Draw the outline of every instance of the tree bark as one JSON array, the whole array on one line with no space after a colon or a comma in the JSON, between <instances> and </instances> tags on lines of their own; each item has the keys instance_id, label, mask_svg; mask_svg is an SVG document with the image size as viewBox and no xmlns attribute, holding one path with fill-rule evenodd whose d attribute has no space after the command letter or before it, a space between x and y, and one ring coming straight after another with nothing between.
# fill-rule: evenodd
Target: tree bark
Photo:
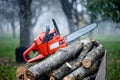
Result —
<instances>
[{"instance_id":1,"label":"tree bark","mask_svg":"<svg viewBox=\"0 0 120 80\"><path fill-rule=\"evenodd\" d=\"M96 60L104 55L105 51L105 50L102 45L100 45L95 49L94 49L88 53L84 59L83 59L82 63L85 68L89 68Z\"/></svg>"},{"instance_id":2,"label":"tree bark","mask_svg":"<svg viewBox=\"0 0 120 80\"><path fill-rule=\"evenodd\" d=\"M68 74L76 69L81 66L81 63L83 59L86 55L94 46L94 45L91 41L88 45L84 45L84 49L83 50L77 58L75 58L69 62L67 62L61 66L61 67L54 71L50 74L50 80L57 80L55 79L59 80L64 77L64 76Z\"/></svg>"},{"instance_id":3,"label":"tree bark","mask_svg":"<svg viewBox=\"0 0 120 80\"><path fill-rule=\"evenodd\" d=\"M75 42L70 45L69 45L66 47L62 49L60 49L55 53L43 61L33 66L28 69L30 71L34 74L35 78L39 77L46 73L51 72L49 71L58 67L68 60L74 57L79 53L80 53L81 49L83 48L83 44L82 44L78 41L77 41Z\"/></svg>"},{"instance_id":4,"label":"tree bark","mask_svg":"<svg viewBox=\"0 0 120 80\"><path fill-rule=\"evenodd\" d=\"M31 19L31 14L32 16L30 5L31 7L32 0L18 0L20 10L19 14L20 22L20 46L28 47L28 46L30 43L30 33Z\"/></svg>"},{"instance_id":5,"label":"tree bark","mask_svg":"<svg viewBox=\"0 0 120 80\"><path fill-rule=\"evenodd\" d=\"M97 72L93 73L95 74L89 75L82 80L97 80L95 79ZM101 78L100 80L102 80Z\"/></svg>"},{"instance_id":6,"label":"tree bark","mask_svg":"<svg viewBox=\"0 0 120 80\"><path fill-rule=\"evenodd\" d=\"M77 69L62 79L65 80L81 80L90 74L94 73L98 68L98 67L100 63L101 62L97 61L88 69L84 68L84 66L82 66Z\"/></svg>"}]
</instances>

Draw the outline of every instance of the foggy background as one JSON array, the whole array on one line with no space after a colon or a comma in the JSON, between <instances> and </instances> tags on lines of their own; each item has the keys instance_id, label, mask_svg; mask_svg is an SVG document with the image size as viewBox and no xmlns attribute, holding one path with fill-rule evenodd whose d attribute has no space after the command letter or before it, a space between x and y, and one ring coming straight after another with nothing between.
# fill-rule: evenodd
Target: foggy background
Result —
<instances>
[{"instance_id":1,"label":"foggy background","mask_svg":"<svg viewBox=\"0 0 120 80\"><path fill-rule=\"evenodd\" d=\"M32 35L32 39L36 37L40 31L45 31L46 27L46 25L49 25L52 30L53 28L52 19L53 17L56 21L59 28L60 32L63 36L69 34L70 32L68 20L62 8L62 6L60 2L60 0L33 0L31 5L32 15L32 32L31 30ZM0 31L0 35L7 34L11 35L11 36L15 37L20 35L20 29L19 16L19 7L17 1L13 0L0 0ZM110 19L102 21L99 21L100 17L98 19L98 25L97 29L96 29L91 33L89 34L93 37L97 37L98 39L99 35L101 39L103 38L112 37L118 39L116 38L120 37L120 30L119 23L116 23L114 22ZM86 24L90 23L90 16L86 14L82 14L82 19L77 22L79 22L77 26L78 26L77 28L79 28ZM83 11L86 11L85 7L81 5L79 1L77 0L78 2L76 6L77 12L80 13ZM75 23L75 19L73 15L73 20ZM72 0L68 0L70 1ZM95 20L94 22L96 22ZM78 29L74 29L76 30Z\"/></svg>"}]
</instances>

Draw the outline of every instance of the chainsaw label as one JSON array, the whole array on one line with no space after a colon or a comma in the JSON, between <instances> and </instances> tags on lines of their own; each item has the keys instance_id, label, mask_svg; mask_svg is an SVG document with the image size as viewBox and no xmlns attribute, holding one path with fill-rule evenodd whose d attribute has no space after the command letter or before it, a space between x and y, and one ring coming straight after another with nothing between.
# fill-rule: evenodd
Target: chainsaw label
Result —
<instances>
[{"instance_id":1,"label":"chainsaw label","mask_svg":"<svg viewBox=\"0 0 120 80\"><path fill-rule=\"evenodd\" d=\"M50 49L55 49L53 48L59 47L59 42L56 42L50 45Z\"/></svg>"}]
</instances>

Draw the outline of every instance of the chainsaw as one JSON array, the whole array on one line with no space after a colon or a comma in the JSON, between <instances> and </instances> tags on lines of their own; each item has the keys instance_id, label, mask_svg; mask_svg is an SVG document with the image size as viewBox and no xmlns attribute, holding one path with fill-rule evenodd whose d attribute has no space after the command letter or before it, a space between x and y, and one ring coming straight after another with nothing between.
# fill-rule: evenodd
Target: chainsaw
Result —
<instances>
[{"instance_id":1,"label":"chainsaw","mask_svg":"<svg viewBox=\"0 0 120 80\"><path fill-rule=\"evenodd\" d=\"M97 27L97 24L95 23L91 24L81 28L78 30L64 37L61 36L57 25L54 19L52 19L54 25L54 29L52 30L50 30L49 26L46 26L46 32L40 32L39 34L34 40L30 47L26 50L25 51L23 54L23 57L26 63L27 62L29 63L37 61L46 57L51 54L55 53L59 48L63 48L67 46L68 43L76 39L77 38L78 38L83 35L89 32L90 31L91 31ZM38 55L30 59L26 59L28 58L26 56L32 51L34 50L38 52Z\"/></svg>"}]
</instances>

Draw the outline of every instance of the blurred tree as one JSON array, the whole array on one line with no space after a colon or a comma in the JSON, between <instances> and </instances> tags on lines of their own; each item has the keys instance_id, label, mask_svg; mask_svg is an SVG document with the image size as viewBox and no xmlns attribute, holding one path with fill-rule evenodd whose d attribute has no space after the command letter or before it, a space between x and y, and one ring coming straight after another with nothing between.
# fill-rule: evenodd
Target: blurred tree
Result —
<instances>
[{"instance_id":1,"label":"blurred tree","mask_svg":"<svg viewBox=\"0 0 120 80\"><path fill-rule=\"evenodd\" d=\"M68 20L69 28L70 32L74 32L75 30L75 25L73 21L72 14L73 9L73 5L76 0L70 0L72 1L68 0L60 0L61 2L61 3L63 10L65 13Z\"/></svg>"},{"instance_id":2,"label":"blurred tree","mask_svg":"<svg viewBox=\"0 0 120 80\"><path fill-rule=\"evenodd\" d=\"M86 7L90 16L93 18L98 18L99 17L100 19L100 16L102 20L111 19L115 22L120 22L120 15L119 17L120 13L120 7L119 9L120 5L120 1L118 0L80 0L82 5Z\"/></svg>"},{"instance_id":3,"label":"blurred tree","mask_svg":"<svg viewBox=\"0 0 120 80\"><path fill-rule=\"evenodd\" d=\"M16 28L15 24L18 20L18 8L17 4L18 6L17 1L11 1L8 3L9 7L8 5L9 8L7 10L7 18L9 19L7 19L10 24L10 25L12 29L13 34L13 38L16 38L16 34L15 30ZM14 10L13 11L13 9L14 9Z\"/></svg>"},{"instance_id":4,"label":"blurred tree","mask_svg":"<svg viewBox=\"0 0 120 80\"><path fill-rule=\"evenodd\" d=\"M65 13L67 17L69 25L70 32L72 32L76 31L79 27L80 25L81 27L80 23L84 24L88 24L90 22L83 16L87 14L88 15L84 7L81 5L80 0L60 0L61 2L61 3L63 10Z\"/></svg>"},{"instance_id":5,"label":"blurred tree","mask_svg":"<svg viewBox=\"0 0 120 80\"><path fill-rule=\"evenodd\" d=\"M69 0L61 0L61 4L64 12L65 12L66 18L67 16L69 26L70 32L74 32L75 31L75 27L72 19L72 13L73 5L73 1L69 2Z\"/></svg>"},{"instance_id":6,"label":"blurred tree","mask_svg":"<svg viewBox=\"0 0 120 80\"><path fill-rule=\"evenodd\" d=\"M18 0L19 2L19 6L20 10L19 14L20 22L20 44L21 46L25 46L26 48L30 43L32 39L33 42L33 29L36 24L38 20L40 15L46 11L50 10L47 8L48 9L43 11L43 7L48 6L49 6L48 0L33 0L35 1L31 0L21 0L23 1L19 0Z\"/></svg>"},{"instance_id":7,"label":"blurred tree","mask_svg":"<svg viewBox=\"0 0 120 80\"><path fill-rule=\"evenodd\" d=\"M31 7L32 0L18 0L19 7L20 9L19 13L20 25L20 46L27 47L28 47L28 46L30 43L30 33L31 19L31 14L32 16Z\"/></svg>"},{"instance_id":8,"label":"blurred tree","mask_svg":"<svg viewBox=\"0 0 120 80\"><path fill-rule=\"evenodd\" d=\"M50 9L49 2L51 1L45 0L36 0L32 1L32 3L31 8L33 9L31 9L32 13L35 13L31 15L32 17L32 25L30 26L34 27L36 24L39 17L42 13L46 12ZM45 9L47 5L47 9L45 10L43 10L44 7Z\"/></svg>"},{"instance_id":9,"label":"blurred tree","mask_svg":"<svg viewBox=\"0 0 120 80\"><path fill-rule=\"evenodd\" d=\"M16 21L17 23L18 19L17 13L18 15L17 11L18 13L17 1L3 0L5 1L0 1L0 7L1 5L0 9L0 13L1 23L3 25L0 26L2 30L2 27L5 27L5 25L8 25L12 28L13 34L13 38L17 37L16 36L15 29L15 23ZM2 31L4 32L5 31L1 30ZM7 27L8 30L8 26ZM13 10L13 8L14 8L14 9Z\"/></svg>"},{"instance_id":10,"label":"blurred tree","mask_svg":"<svg viewBox=\"0 0 120 80\"><path fill-rule=\"evenodd\" d=\"M75 27L74 24L77 25L79 25L79 22L83 22L85 24L89 24L95 22L100 22L106 20L112 19L114 22L118 22L119 24L120 20L120 8L119 10L120 4L119 5L120 1L118 0L60 0L62 5L62 7L68 19L70 30L71 32L75 31ZM88 37L92 37L92 32L89 32ZM87 16L89 17L85 18L87 14ZM75 18L75 22L74 20Z\"/></svg>"}]
</instances>

